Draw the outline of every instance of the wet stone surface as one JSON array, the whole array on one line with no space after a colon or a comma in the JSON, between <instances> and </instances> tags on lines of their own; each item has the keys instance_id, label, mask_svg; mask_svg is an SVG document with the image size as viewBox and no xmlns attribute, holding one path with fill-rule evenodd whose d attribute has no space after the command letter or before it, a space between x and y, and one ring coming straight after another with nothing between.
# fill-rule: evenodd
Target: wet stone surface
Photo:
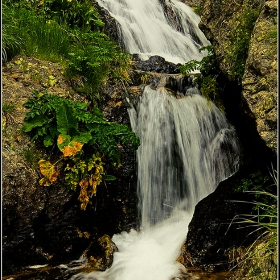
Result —
<instances>
[{"instance_id":1,"label":"wet stone surface","mask_svg":"<svg viewBox=\"0 0 280 280\"><path fill-rule=\"evenodd\" d=\"M85 272L91 272L79 267L75 267L70 270L68 269L64 269L61 267L54 267L46 266L38 269L34 268L27 268L20 273L19 274L9 275L2 277L2 280L61 280L66 280L70 279L73 275L77 274L82 271ZM234 273L229 271L227 272L206 272L201 270L197 268L188 268L186 275L174 278L171 280L224 280L229 279Z\"/></svg>"}]
</instances>

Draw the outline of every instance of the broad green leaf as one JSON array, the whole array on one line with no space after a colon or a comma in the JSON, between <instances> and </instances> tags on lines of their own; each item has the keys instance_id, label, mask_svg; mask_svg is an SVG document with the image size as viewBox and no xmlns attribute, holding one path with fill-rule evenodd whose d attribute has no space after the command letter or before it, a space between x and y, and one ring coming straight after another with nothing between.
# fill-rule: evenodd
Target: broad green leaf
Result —
<instances>
[{"instance_id":1,"label":"broad green leaf","mask_svg":"<svg viewBox=\"0 0 280 280\"><path fill-rule=\"evenodd\" d=\"M75 117L73 116L72 111L68 104L65 102L60 102L60 106L58 106L55 108L56 112L57 124L57 130L62 134L67 134L71 135L76 133L78 129L78 123Z\"/></svg>"},{"instance_id":2,"label":"broad green leaf","mask_svg":"<svg viewBox=\"0 0 280 280\"><path fill-rule=\"evenodd\" d=\"M41 127L42 126L48 122L48 118L44 116L35 115L34 118L29 120L24 123L23 130L25 132L29 132L33 129L37 127Z\"/></svg>"},{"instance_id":3,"label":"broad green leaf","mask_svg":"<svg viewBox=\"0 0 280 280\"><path fill-rule=\"evenodd\" d=\"M85 144L89 142L92 138L91 132L89 131L85 131L87 132L82 132L77 136L73 137L72 141L77 142L82 142L80 143Z\"/></svg>"}]
</instances>

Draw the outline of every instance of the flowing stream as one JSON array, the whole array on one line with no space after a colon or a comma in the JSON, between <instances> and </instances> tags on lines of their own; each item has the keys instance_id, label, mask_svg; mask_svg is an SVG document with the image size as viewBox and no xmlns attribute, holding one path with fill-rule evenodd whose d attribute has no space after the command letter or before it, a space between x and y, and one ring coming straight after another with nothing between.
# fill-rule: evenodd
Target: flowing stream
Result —
<instances>
[{"instance_id":1,"label":"flowing stream","mask_svg":"<svg viewBox=\"0 0 280 280\"><path fill-rule=\"evenodd\" d=\"M112 239L120 250L114 254L114 261L110 268L102 272L81 273L74 275L71 279L124 280L169 280L186 275L187 271L180 263L176 262L188 231L188 225L192 217L195 205L203 198L215 190L219 182L233 174L238 169L239 155L238 142L234 128L228 123L223 113L213 104L197 93L177 98L163 87L154 89L147 85L136 109L132 106L129 110L132 129L139 136L141 144L137 152L138 178L139 212L141 216L141 226L140 231L133 230L114 235ZM118 23L119 33L129 53L140 53L144 59L152 55L159 55L173 62L185 62L192 59L202 59L202 54L198 51L201 46L210 44L198 28L199 17L193 13L189 7L175 0L165 0L175 16L179 28L175 29L174 21L166 19L164 11L158 0L96 0L100 5L106 8Z\"/></svg>"},{"instance_id":2,"label":"flowing stream","mask_svg":"<svg viewBox=\"0 0 280 280\"><path fill-rule=\"evenodd\" d=\"M138 108L131 108L129 111L132 127L136 134L140 137L141 145L137 151L138 169L138 189L140 201L141 225L141 231L124 232L113 236L113 240L119 249L114 255L114 261L112 267L103 272L82 273L73 277L73 279L126 280L168 280L182 276L187 270L175 260L180 256L180 249L186 237L189 223L192 217L195 205L200 200L215 190L218 183L235 172L238 167L239 152L237 138L234 129L228 123L224 115L214 104L209 102L199 94L195 94L178 99L171 94L163 87L153 91L148 85L145 89Z\"/></svg>"},{"instance_id":3,"label":"flowing stream","mask_svg":"<svg viewBox=\"0 0 280 280\"><path fill-rule=\"evenodd\" d=\"M198 27L198 24L200 20L199 16L194 13L190 7L176 0L165 0L168 10L166 13L158 0L97 0L98 4L108 10L111 16L116 19L118 30L118 36L123 43L126 49L130 53L139 53L142 59L146 59L153 55L158 55L163 57L168 61L175 63L184 63L192 59L201 60L204 54L199 52L200 47L210 44Z\"/></svg>"}]
</instances>

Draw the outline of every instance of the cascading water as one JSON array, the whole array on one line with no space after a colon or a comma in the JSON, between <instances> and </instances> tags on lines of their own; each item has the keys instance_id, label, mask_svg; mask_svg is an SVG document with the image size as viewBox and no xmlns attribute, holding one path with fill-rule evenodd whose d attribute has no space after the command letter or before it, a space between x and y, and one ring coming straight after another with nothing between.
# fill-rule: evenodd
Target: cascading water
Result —
<instances>
[{"instance_id":1,"label":"cascading water","mask_svg":"<svg viewBox=\"0 0 280 280\"><path fill-rule=\"evenodd\" d=\"M141 144L137 152L138 168L138 187L142 220L140 233L133 230L129 233L124 232L113 236L113 240L119 249L114 255L114 261L112 267L103 272L94 272L76 275L73 279L125 280L169 280L186 273L186 269L176 261L180 253L180 249L187 235L187 229L197 202L215 190L218 183L235 172L238 167L239 152L237 138L234 129L228 123L224 115L214 104L209 102L199 94L195 94L178 99L164 88L154 90L147 86L137 109L131 108L129 112L133 129L140 138Z\"/></svg>"},{"instance_id":2,"label":"cascading water","mask_svg":"<svg viewBox=\"0 0 280 280\"><path fill-rule=\"evenodd\" d=\"M114 235L112 239L120 250L115 253L112 267L103 272L79 273L71 279L124 280L169 280L185 274L187 269L176 261L180 254L181 247L186 237L189 223L192 217L195 205L203 198L214 191L219 182L228 177L237 170L239 157L238 141L233 127L229 125L224 115L213 103L209 102L199 94L194 94L177 98L163 87L154 90L150 86L146 86L137 108L130 108L129 112L132 128L139 137L141 144L137 152L138 174L139 212L141 216L141 228L139 232L133 230ZM172 62L185 62L192 59L201 59L202 55L199 51L200 46L209 44L198 28L199 17L194 14L189 7L175 0L164 0L173 11L180 28L179 32L164 15L164 11L158 0L96 0L99 4L109 10L111 14L119 24L119 31L128 52L141 54L143 58L153 55L159 55ZM192 93L198 92L193 89Z\"/></svg>"},{"instance_id":3,"label":"cascading water","mask_svg":"<svg viewBox=\"0 0 280 280\"><path fill-rule=\"evenodd\" d=\"M234 129L230 127L223 113L213 103L208 103L206 99L199 94L193 94L185 98L178 99L163 88L156 90L146 87L140 107L138 117L135 110L130 111L133 129L140 138L141 144L138 151L138 183L141 202L142 228L145 229L167 218L174 209L192 211L199 200L207 195L215 189L219 182L231 175L236 170L238 163L238 146Z\"/></svg>"},{"instance_id":4,"label":"cascading water","mask_svg":"<svg viewBox=\"0 0 280 280\"><path fill-rule=\"evenodd\" d=\"M119 37L123 42L128 53L139 53L142 59L146 59L153 55L158 55L163 57L168 61L175 63L184 63L192 59L201 60L204 55L198 51L201 47L210 44L198 27L199 20L199 16L194 13L190 7L176 0L165 0L166 4L170 11L176 18L177 24L180 28L179 32L166 17L162 6L158 0L97 0L98 4L108 10L118 24Z\"/></svg>"}]
</instances>

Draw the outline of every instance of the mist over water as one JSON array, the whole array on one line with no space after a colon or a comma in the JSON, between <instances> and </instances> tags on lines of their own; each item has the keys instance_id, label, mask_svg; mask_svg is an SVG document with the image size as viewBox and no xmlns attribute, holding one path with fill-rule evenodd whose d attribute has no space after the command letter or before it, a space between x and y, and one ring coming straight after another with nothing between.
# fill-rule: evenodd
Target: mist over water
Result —
<instances>
[{"instance_id":1,"label":"mist over water","mask_svg":"<svg viewBox=\"0 0 280 280\"><path fill-rule=\"evenodd\" d=\"M170 11L176 19L175 23L167 20L163 8L158 0L97 0L98 4L108 10L111 16L116 20L118 28L118 36L123 43L127 52L140 54L142 59L147 59L152 55L158 55L163 57L168 61L176 63L183 63L193 59L201 60L204 54L199 52L200 47L210 44L204 35L198 27L200 19L198 15L194 13L192 9L184 4L176 0L166 0Z\"/></svg>"},{"instance_id":2,"label":"mist over water","mask_svg":"<svg viewBox=\"0 0 280 280\"><path fill-rule=\"evenodd\" d=\"M112 267L103 272L80 273L72 279L122 280L168 280L186 273L186 269L176 261L187 234L188 226L193 214L194 208L197 202L215 190L218 183L235 172L238 167L239 151L237 138L234 129L228 123L224 115L214 104L209 102L199 94L195 94L178 99L163 88L156 90L146 87L138 107L129 109L132 128L139 137L141 144L137 152L138 172L138 193L140 201L139 212L142 218L140 231L125 232L113 236L113 240L119 249L114 255L114 261Z\"/></svg>"}]
</instances>

